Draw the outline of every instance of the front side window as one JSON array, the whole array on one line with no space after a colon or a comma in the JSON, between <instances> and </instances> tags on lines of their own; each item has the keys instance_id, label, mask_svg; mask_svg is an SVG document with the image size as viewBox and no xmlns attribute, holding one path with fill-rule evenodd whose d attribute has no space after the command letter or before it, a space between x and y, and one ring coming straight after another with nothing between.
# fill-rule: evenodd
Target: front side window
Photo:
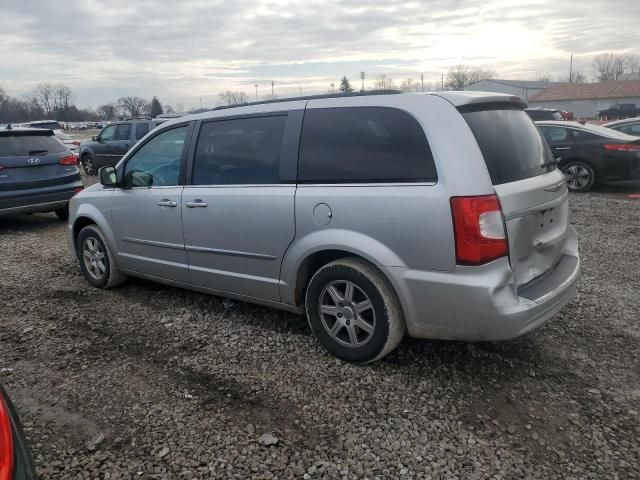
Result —
<instances>
[{"instance_id":1,"label":"front side window","mask_svg":"<svg viewBox=\"0 0 640 480\"><path fill-rule=\"evenodd\" d=\"M640 136L640 123L636 123L638 124L632 124L624 125L620 127L619 127L615 129L623 133L634 136Z\"/></svg>"},{"instance_id":2,"label":"front side window","mask_svg":"<svg viewBox=\"0 0 640 480\"><path fill-rule=\"evenodd\" d=\"M363 183L436 181L436 172L431 151L422 128L414 118L407 113L393 108L373 107L345 107L307 110L304 117L301 139L299 165L299 181L309 183Z\"/></svg>"},{"instance_id":3,"label":"front side window","mask_svg":"<svg viewBox=\"0 0 640 480\"><path fill-rule=\"evenodd\" d=\"M188 127L184 126L163 132L154 137L146 143L130 157L125 166L124 175L124 182L126 187L141 187L174 186L179 184L180 165Z\"/></svg>"},{"instance_id":4,"label":"front side window","mask_svg":"<svg viewBox=\"0 0 640 480\"><path fill-rule=\"evenodd\" d=\"M117 126L115 125L111 125L113 126L109 126L102 130L100 134L100 140L103 141L109 141L113 140L115 135Z\"/></svg>"},{"instance_id":5,"label":"front side window","mask_svg":"<svg viewBox=\"0 0 640 480\"><path fill-rule=\"evenodd\" d=\"M117 126L116 140L129 140L130 138L131 128L131 124L121 124Z\"/></svg>"},{"instance_id":6,"label":"front side window","mask_svg":"<svg viewBox=\"0 0 640 480\"><path fill-rule=\"evenodd\" d=\"M272 116L214 121L203 124L198 139L194 164L192 184L199 185L279 184L279 169L282 144L287 115Z\"/></svg>"}]
</instances>

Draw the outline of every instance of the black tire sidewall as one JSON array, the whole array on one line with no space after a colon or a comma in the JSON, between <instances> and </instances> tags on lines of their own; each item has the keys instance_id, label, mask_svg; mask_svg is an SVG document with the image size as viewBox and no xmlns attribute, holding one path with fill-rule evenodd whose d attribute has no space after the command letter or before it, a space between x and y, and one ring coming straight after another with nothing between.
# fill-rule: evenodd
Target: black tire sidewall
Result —
<instances>
[{"instance_id":1,"label":"black tire sidewall","mask_svg":"<svg viewBox=\"0 0 640 480\"><path fill-rule=\"evenodd\" d=\"M344 360L352 362L367 362L376 358L384 348L387 342L389 334L389 323L386 305L380 292L371 280L363 273L349 266L337 264L325 267L318 272L312 279L308 287L305 301L308 320L314 333L322 345L332 354ZM341 345L334 340L323 326L318 307L319 298L322 291L327 284L341 280L353 281L369 298L373 306L376 318L376 323L373 338L363 346L352 348Z\"/></svg>"},{"instance_id":2,"label":"black tire sidewall","mask_svg":"<svg viewBox=\"0 0 640 480\"><path fill-rule=\"evenodd\" d=\"M77 256L79 260L81 270L85 279L93 286L99 288L105 288L108 284L111 273L111 268L109 252L103 240L94 227L85 227L79 234L76 243ZM102 279L98 280L92 277L87 270L84 261L82 253L82 247L85 240L90 237L94 238L98 241L102 248L105 255L106 272Z\"/></svg>"},{"instance_id":3,"label":"black tire sidewall","mask_svg":"<svg viewBox=\"0 0 640 480\"><path fill-rule=\"evenodd\" d=\"M582 167L586 169L590 174L590 180L588 184L582 189L569 189L569 191L577 193L583 193L588 191L592 189L596 183L595 170L588 164L584 162L580 161L571 161L562 166L561 170L564 176L564 171L573 165L577 165Z\"/></svg>"}]
</instances>

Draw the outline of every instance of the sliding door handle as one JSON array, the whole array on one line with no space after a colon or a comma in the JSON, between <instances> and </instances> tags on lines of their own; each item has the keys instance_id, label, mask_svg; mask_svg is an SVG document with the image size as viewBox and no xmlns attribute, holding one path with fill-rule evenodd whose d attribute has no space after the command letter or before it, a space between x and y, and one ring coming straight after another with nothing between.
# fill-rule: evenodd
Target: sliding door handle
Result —
<instances>
[{"instance_id":1,"label":"sliding door handle","mask_svg":"<svg viewBox=\"0 0 640 480\"><path fill-rule=\"evenodd\" d=\"M161 200L156 202L158 206L165 207L177 207L177 202L173 201L172 201L169 199L163 199Z\"/></svg>"},{"instance_id":2,"label":"sliding door handle","mask_svg":"<svg viewBox=\"0 0 640 480\"><path fill-rule=\"evenodd\" d=\"M185 202L185 206L188 208L204 208L208 206L208 204L202 200L201 199L197 199L193 201L189 201Z\"/></svg>"}]
</instances>

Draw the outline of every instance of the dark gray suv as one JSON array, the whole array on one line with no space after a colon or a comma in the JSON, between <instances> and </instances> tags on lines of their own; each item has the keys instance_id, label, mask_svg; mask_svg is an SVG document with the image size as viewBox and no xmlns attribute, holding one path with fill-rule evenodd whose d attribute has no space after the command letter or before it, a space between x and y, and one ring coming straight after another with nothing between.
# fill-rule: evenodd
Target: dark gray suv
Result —
<instances>
[{"instance_id":1,"label":"dark gray suv","mask_svg":"<svg viewBox=\"0 0 640 480\"><path fill-rule=\"evenodd\" d=\"M119 161L139 139L143 138L148 132L155 128L157 122L147 119L135 119L115 123L105 126L98 135L93 137L91 141L82 142L80 146L79 157L86 175L95 175L99 167L116 165Z\"/></svg>"},{"instance_id":2,"label":"dark gray suv","mask_svg":"<svg viewBox=\"0 0 640 480\"><path fill-rule=\"evenodd\" d=\"M23 213L46 212L54 211L62 220L68 218L68 206L70 198L83 189L76 156L56 138L52 130L37 128L0 128L0 212Z\"/></svg>"}]
</instances>

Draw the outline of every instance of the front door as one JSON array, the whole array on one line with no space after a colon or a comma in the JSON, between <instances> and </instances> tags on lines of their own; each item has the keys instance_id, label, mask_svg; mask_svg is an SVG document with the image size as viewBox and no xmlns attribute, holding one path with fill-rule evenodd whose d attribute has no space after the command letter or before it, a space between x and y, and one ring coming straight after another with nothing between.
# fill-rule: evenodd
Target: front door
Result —
<instances>
[{"instance_id":1,"label":"front door","mask_svg":"<svg viewBox=\"0 0 640 480\"><path fill-rule=\"evenodd\" d=\"M116 189L112 197L112 218L118 246L118 263L124 269L159 278L189 283L188 263L184 245L181 207L183 186L180 185L180 174L189 128L186 124L160 133L150 139L128 158L120 173L124 189Z\"/></svg>"},{"instance_id":2,"label":"front door","mask_svg":"<svg viewBox=\"0 0 640 480\"><path fill-rule=\"evenodd\" d=\"M115 163L121 159L128 151L132 145L132 123L124 123L118 125L115 139L111 142L111 146L113 151Z\"/></svg>"},{"instance_id":3,"label":"front door","mask_svg":"<svg viewBox=\"0 0 640 480\"><path fill-rule=\"evenodd\" d=\"M98 136L97 142L92 148L94 155L94 161L97 166L114 165L118 162L113 160L115 159L115 153L113 150L113 142L116 136L117 125L110 125L103 129Z\"/></svg>"},{"instance_id":4,"label":"front door","mask_svg":"<svg viewBox=\"0 0 640 480\"><path fill-rule=\"evenodd\" d=\"M285 252L295 235L294 210L295 183L283 184L280 172L283 140L287 114L270 116L212 121L204 123L199 133L190 185L185 186L182 198L182 205L185 246L189 261L192 284L215 290L234 293L267 300L280 301L279 284L280 266Z\"/></svg>"},{"instance_id":5,"label":"front door","mask_svg":"<svg viewBox=\"0 0 640 480\"><path fill-rule=\"evenodd\" d=\"M540 128L552 151L555 158L562 160L573 156L574 141L573 137L572 130L561 126L549 126L545 125L540 127Z\"/></svg>"}]
</instances>

